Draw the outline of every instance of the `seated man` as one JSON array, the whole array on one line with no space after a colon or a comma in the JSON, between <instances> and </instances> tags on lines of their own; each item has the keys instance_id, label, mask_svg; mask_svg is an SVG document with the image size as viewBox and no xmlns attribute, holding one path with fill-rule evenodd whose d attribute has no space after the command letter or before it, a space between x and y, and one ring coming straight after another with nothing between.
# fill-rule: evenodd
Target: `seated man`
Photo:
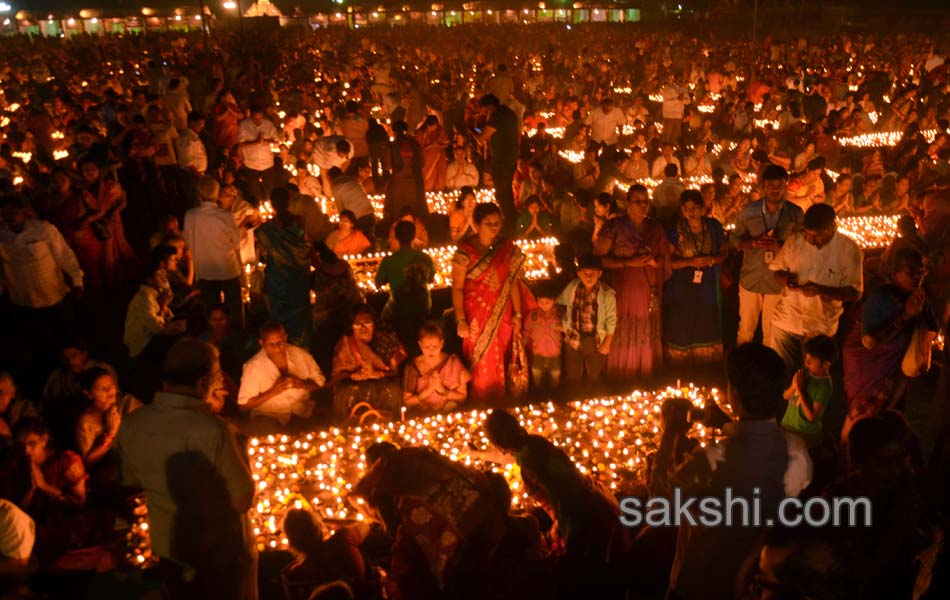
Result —
<instances>
[{"instance_id":1,"label":"seated man","mask_svg":"<svg viewBox=\"0 0 950 600\"><path fill-rule=\"evenodd\" d=\"M185 321L175 320L170 305L174 297L169 284L166 271L163 267L161 257L155 257L144 281L128 306L125 323L123 340L131 358L136 359L140 357L155 358L158 347L168 349L174 341L169 338L175 338L185 332Z\"/></svg>"},{"instance_id":2,"label":"seated man","mask_svg":"<svg viewBox=\"0 0 950 600\"><path fill-rule=\"evenodd\" d=\"M148 402L159 387L159 366L168 349L186 330L186 321L175 318L170 306L173 299L173 294L169 286L167 275L159 258L155 256L149 266L145 280L129 304L125 320L123 341L128 351L134 367L130 373L130 390L135 396Z\"/></svg>"},{"instance_id":3,"label":"seated man","mask_svg":"<svg viewBox=\"0 0 950 600\"><path fill-rule=\"evenodd\" d=\"M286 428L294 420L291 430L301 426L300 419L309 419L314 411L311 393L322 388L325 382L325 378L312 356L304 349L288 344L286 331L283 325L277 322L267 322L260 328L260 344L262 349L245 364L238 399L238 405L242 411L250 411L257 423L254 428L273 428L276 424L268 421L278 421L282 428Z\"/></svg>"}]
</instances>

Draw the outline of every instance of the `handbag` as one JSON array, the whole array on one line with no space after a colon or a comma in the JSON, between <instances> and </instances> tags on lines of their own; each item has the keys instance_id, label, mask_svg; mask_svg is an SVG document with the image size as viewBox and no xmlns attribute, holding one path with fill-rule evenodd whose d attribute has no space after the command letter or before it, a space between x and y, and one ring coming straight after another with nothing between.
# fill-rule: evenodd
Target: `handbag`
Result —
<instances>
[{"instance_id":1,"label":"handbag","mask_svg":"<svg viewBox=\"0 0 950 600\"><path fill-rule=\"evenodd\" d=\"M527 393L529 384L529 369L527 357L523 343L520 335L514 335L512 344L511 358L508 371L508 385L510 394L516 398L522 397Z\"/></svg>"},{"instance_id":2,"label":"handbag","mask_svg":"<svg viewBox=\"0 0 950 600\"><path fill-rule=\"evenodd\" d=\"M111 238L111 233L108 227L103 220L97 220L89 222L89 226L94 236L100 241L105 241Z\"/></svg>"},{"instance_id":3,"label":"handbag","mask_svg":"<svg viewBox=\"0 0 950 600\"><path fill-rule=\"evenodd\" d=\"M111 232L107 224L104 219L100 218L100 219L89 222L89 227L95 237L100 241L105 241L111 238ZM88 214L94 212L89 206L83 194L83 204Z\"/></svg>"},{"instance_id":4,"label":"handbag","mask_svg":"<svg viewBox=\"0 0 950 600\"><path fill-rule=\"evenodd\" d=\"M925 327L918 325L913 332L910 342L902 360L901 368L904 375L910 378L916 378L930 370L931 363L933 342L936 338L936 334Z\"/></svg>"}]
</instances>

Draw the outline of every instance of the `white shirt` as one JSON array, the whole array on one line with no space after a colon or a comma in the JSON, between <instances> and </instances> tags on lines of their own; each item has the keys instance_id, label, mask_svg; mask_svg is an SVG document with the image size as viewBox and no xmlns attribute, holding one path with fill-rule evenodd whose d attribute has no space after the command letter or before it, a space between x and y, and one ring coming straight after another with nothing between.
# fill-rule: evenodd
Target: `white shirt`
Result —
<instances>
[{"instance_id":1,"label":"white shirt","mask_svg":"<svg viewBox=\"0 0 950 600\"><path fill-rule=\"evenodd\" d=\"M45 308L59 303L70 292L62 272L68 274L74 286L82 286L83 274L75 254L55 226L45 221L28 218L21 233L16 233L0 224L0 265L2 269L0 276L0 293L5 287L14 305L33 308Z\"/></svg>"},{"instance_id":2,"label":"white shirt","mask_svg":"<svg viewBox=\"0 0 950 600\"><path fill-rule=\"evenodd\" d=\"M322 184L319 179L309 174L305 174L302 179L297 179L295 182L301 195L305 195L315 199L321 198L324 194Z\"/></svg>"},{"instance_id":3,"label":"white shirt","mask_svg":"<svg viewBox=\"0 0 950 600\"><path fill-rule=\"evenodd\" d=\"M712 164L707 153L703 158L701 163L696 155L690 155L686 160L685 170L683 174L687 177L700 177L704 175L711 176L712 172Z\"/></svg>"},{"instance_id":4,"label":"white shirt","mask_svg":"<svg viewBox=\"0 0 950 600\"><path fill-rule=\"evenodd\" d=\"M263 135L263 143L255 143L240 148L242 158L246 167L256 171L263 171L274 167L274 154L271 150L269 142L278 141L278 132L272 122L265 118L258 126L250 117L239 122L238 143L251 142L256 142L259 136Z\"/></svg>"},{"instance_id":5,"label":"white shirt","mask_svg":"<svg viewBox=\"0 0 950 600\"><path fill-rule=\"evenodd\" d=\"M178 161L179 166L184 169L188 169L192 167L199 173L204 173L207 169L207 156L205 146L198 134L189 128L186 128L177 139L175 144Z\"/></svg>"},{"instance_id":6,"label":"white shirt","mask_svg":"<svg viewBox=\"0 0 950 600\"><path fill-rule=\"evenodd\" d=\"M240 252L240 261L242 265L257 263L254 231L257 227L249 228L238 228L241 235ZM230 211L234 218L236 224L243 218L249 215L253 216L257 211L254 207L242 199L238 198L232 205Z\"/></svg>"},{"instance_id":7,"label":"white shirt","mask_svg":"<svg viewBox=\"0 0 950 600\"><path fill-rule=\"evenodd\" d=\"M665 119L682 119L685 105L689 103L687 90L677 85L669 85L664 87L661 93L663 98L662 107L662 117Z\"/></svg>"},{"instance_id":8,"label":"white shirt","mask_svg":"<svg viewBox=\"0 0 950 600\"><path fill-rule=\"evenodd\" d=\"M30 558L35 540L35 525L33 520L13 503L4 499L0 499L0 557L10 559L25 560Z\"/></svg>"},{"instance_id":9,"label":"white shirt","mask_svg":"<svg viewBox=\"0 0 950 600\"><path fill-rule=\"evenodd\" d=\"M311 161L320 168L321 172L329 171L332 167L341 167L348 162L353 155L354 151L353 145L350 143L350 153L345 157L341 157L336 149L336 144L340 141L347 141L343 136L328 136L315 140Z\"/></svg>"},{"instance_id":10,"label":"white shirt","mask_svg":"<svg viewBox=\"0 0 950 600\"><path fill-rule=\"evenodd\" d=\"M176 164L177 160L175 154L174 140L180 135L174 126L161 122L163 123L150 123L149 126L155 139L156 145L156 152L154 159L156 165L162 167Z\"/></svg>"},{"instance_id":11,"label":"white shirt","mask_svg":"<svg viewBox=\"0 0 950 600\"><path fill-rule=\"evenodd\" d=\"M667 161L665 157L661 155L654 162L651 171L651 178L656 179L660 179L665 177L664 171L666 166L669 164L675 164L677 167L677 176L683 176L683 170L679 159L674 156L670 162Z\"/></svg>"},{"instance_id":12,"label":"white shirt","mask_svg":"<svg viewBox=\"0 0 950 600\"><path fill-rule=\"evenodd\" d=\"M162 311L158 298L158 290L142 284L128 306L125 323L123 340L129 352L130 356L134 358L143 352L153 337L163 328L170 313Z\"/></svg>"},{"instance_id":13,"label":"white shirt","mask_svg":"<svg viewBox=\"0 0 950 600\"><path fill-rule=\"evenodd\" d=\"M183 87L180 86L176 91L165 94L162 98L162 103L169 113L172 125L179 130L184 130L187 126L187 115L193 109L187 96L184 92Z\"/></svg>"},{"instance_id":14,"label":"white shirt","mask_svg":"<svg viewBox=\"0 0 950 600\"><path fill-rule=\"evenodd\" d=\"M614 107L609 113L605 113L602 107L598 107L589 113L584 123L590 127L590 135L592 140L599 143L604 143L608 145L615 145L618 141L618 128L622 128L626 121L623 112L618 108Z\"/></svg>"},{"instance_id":15,"label":"white shirt","mask_svg":"<svg viewBox=\"0 0 950 600\"><path fill-rule=\"evenodd\" d=\"M464 186L468 186L477 187L479 179L479 174L477 169L473 163L465 161L453 161L447 165L445 179L447 189L457 190Z\"/></svg>"},{"instance_id":16,"label":"white shirt","mask_svg":"<svg viewBox=\"0 0 950 600\"><path fill-rule=\"evenodd\" d=\"M188 210L184 219L183 235L189 248L193 252L197 280L223 281L239 277L242 271L240 256L241 234L237 227L234 215L229 211L222 209L212 202L202 202L201 206Z\"/></svg>"},{"instance_id":17,"label":"white shirt","mask_svg":"<svg viewBox=\"0 0 950 600\"><path fill-rule=\"evenodd\" d=\"M238 397L238 405L246 405L249 400L270 389L282 375L277 367L262 349L244 365ZM301 389L290 389L282 392L258 407L252 410L252 416L264 416L276 418L284 425L295 414L308 419L312 415L313 405L309 391ZM321 386L325 384L325 378L312 356L306 350L289 344L286 349L288 368L287 374L306 380L314 381Z\"/></svg>"},{"instance_id":18,"label":"white shirt","mask_svg":"<svg viewBox=\"0 0 950 600\"><path fill-rule=\"evenodd\" d=\"M787 240L769 266L772 271L787 271L796 275L799 285L810 282L829 287L850 287L863 292L863 256L859 246L851 239L839 232L834 235L829 243L819 249L805 241L801 232L794 234ZM838 300L824 299L820 296L806 297L801 291L785 288L773 314L773 327L795 335L812 336L822 334L834 337L837 330L839 318L843 312L842 302Z\"/></svg>"}]
</instances>

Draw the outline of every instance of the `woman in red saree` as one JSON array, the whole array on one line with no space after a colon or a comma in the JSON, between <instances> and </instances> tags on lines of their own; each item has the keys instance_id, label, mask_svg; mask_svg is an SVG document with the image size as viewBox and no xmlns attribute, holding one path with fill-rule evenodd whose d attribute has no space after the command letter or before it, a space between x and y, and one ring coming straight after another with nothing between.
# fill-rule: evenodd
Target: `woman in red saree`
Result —
<instances>
[{"instance_id":1,"label":"woman in red saree","mask_svg":"<svg viewBox=\"0 0 950 600\"><path fill-rule=\"evenodd\" d=\"M445 186L445 179L447 164L446 149L449 143L448 136L435 115L429 115L416 133L416 139L422 147L423 153L423 181L425 191L441 191Z\"/></svg>"},{"instance_id":2,"label":"woman in red saree","mask_svg":"<svg viewBox=\"0 0 950 600\"><path fill-rule=\"evenodd\" d=\"M521 295L520 276L525 258L521 250L510 240L499 237L503 221L500 208L494 203L482 203L475 208L474 215L476 234L460 242L453 260L453 280L452 293L453 305L458 324L458 335L463 341L463 352L472 368L472 401L477 406L504 397L506 390L506 369L514 335L521 335Z\"/></svg>"},{"instance_id":3,"label":"woman in red saree","mask_svg":"<svg viewBox=\"0 0 950 600\"><path fill-rule=\"evenodd\" d=\"M90 292L97 291L104 292L116 290L134 276L136 257L126 240L121 214L127 204L125 192L117 182L110 178L105 177L97 163L90 159L83 159L79 166L83 191L84 213L75 227L74 248L84 272L86 285Z\"/></svg>"}]
</instances>

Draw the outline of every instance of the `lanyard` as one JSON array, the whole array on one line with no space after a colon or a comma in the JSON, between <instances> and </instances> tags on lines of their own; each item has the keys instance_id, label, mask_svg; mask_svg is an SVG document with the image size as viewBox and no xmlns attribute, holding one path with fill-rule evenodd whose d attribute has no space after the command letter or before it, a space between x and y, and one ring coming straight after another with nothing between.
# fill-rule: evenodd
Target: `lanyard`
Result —
<instances>
[{"instance_id":1,"label":"lanyard","mask_svg":"<svg viewBox=\"0 0 950 600\"><path fill-rule=\"evenodd\" d=\"M705 224L702 224L702 231L700 235L700 241L697 245L696 237L687 221L683 224L685 225L684 229L688 234L693 244L695 256L699 256L704 255L703 252L705 244L706 234L707 233Z\"/></svg>"},{"instance_id":2,"label":"lanyard","mask_svg":"<svg viewBox=\"0 0 950 600\"><path fill-rule=\"evenodd\" d=\"M774 225L770 227L769 225L765 201L763 199L761 207L763 222L766 232L771 231L777 228L781 221L785 208L785 200L782 200L778 214Z\"/></svg>"}]
</instances>

